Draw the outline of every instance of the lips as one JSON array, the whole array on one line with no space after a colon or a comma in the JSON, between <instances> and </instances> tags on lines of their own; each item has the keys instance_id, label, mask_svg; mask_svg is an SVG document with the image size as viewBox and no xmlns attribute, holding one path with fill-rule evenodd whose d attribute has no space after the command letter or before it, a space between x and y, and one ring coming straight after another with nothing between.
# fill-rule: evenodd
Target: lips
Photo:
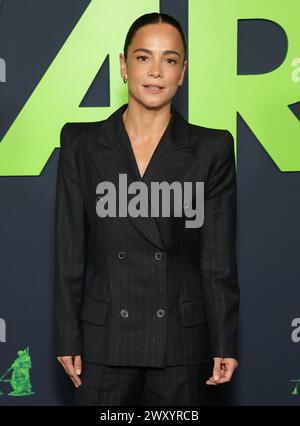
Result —
<instances>
[{"instance_id":1,"label":"lips","mask_svg":"<svg viewBox=\"0 0 300 426\"><path fill-rule=\"evenodd\" d=\"M147 84L143 86L146 87L151 87L158 88L162 88L164 87L156 84Z\"/></svg>"},{"instance_id":2,"label":"lips","mask_svg":"<svg viewBox=\"0 0 300 426\"><path fill-rule=\"evenodd\" d=\"M163 89L165 87L158 85L152 85L148 84L150 85L143 85L146 89L153 92L157 92Z\"/></svg>"}]
</instances>

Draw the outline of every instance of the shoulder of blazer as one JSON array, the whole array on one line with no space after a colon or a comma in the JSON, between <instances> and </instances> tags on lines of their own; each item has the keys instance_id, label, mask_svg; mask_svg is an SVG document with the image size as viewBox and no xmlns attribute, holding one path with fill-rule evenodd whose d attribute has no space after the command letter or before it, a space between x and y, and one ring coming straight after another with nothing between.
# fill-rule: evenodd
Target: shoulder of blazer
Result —
<instances>
[{"instance_id":1,"label":"shoulder of blazer","mask_svg":"<svg viewBox=\"0 0 300 426\"><path fill-rule=\"evenodd\" d=\"M83 136L84 134L84 140L91 141L97 134L101 125L104 120L93 122L69 122L65 123L60 132L60 148L68 148L74 151L74 150L79 149L80 140L83 140Z\"/></svg>"},{"instance_id":2,"label":"shoulder of blazer","mask_svg":"<svg viewBox=\"0 0 300 426\"><path fill-rule=\"evenodd\" d=\"M217 159L223 154L229 154L234 152L234 139L230 131L226 129L220 129L207 127L200 125L189 123L189 132L191 140L192 145L195 145L202 153L203 149L206 154L212 161Z\"/></svg>"}]
</instances>

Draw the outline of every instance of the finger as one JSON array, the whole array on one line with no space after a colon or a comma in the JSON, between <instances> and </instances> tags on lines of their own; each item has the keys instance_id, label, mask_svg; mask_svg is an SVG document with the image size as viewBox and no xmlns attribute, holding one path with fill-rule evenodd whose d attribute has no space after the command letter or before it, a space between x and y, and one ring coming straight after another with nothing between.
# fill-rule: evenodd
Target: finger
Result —
<instances>
[{"instance_id":1,"label":"finger","mask_svg":"<svg viewBox=\"0 0 300 426\"><path fill-rule=\"evenodd\" d=\"M74 368L77 375L80 375L81 373L82 367L81 356L79 355L74 357Z\"/></svg>"},{"instance_id":2,"label":"finger","mask_svg":"<svg viewBox=\"0 0 300 426\"><path fill-rule=\"evenodd\" d=\"M232 361L233 360L226 361L226 358L223 363L226 367L227 369L230 368L228 369L233 369L233 370L237 368L238 366L238 362L236 360Z\"/></svg>"},{"instance_id":3,"label":"finger","mask_svg":"<svg viewBox=\"0 0 300 426\"><path fill-rule=\"evenodd\" d=\"M222 377L220 378L218 383L220 384L225 383L230 381L230 378L224 377Z\"/></svg>"},{"instance_id":4,"label":"finger","mask_svg":"<svg viewBox=\"0 0 300 426\"><path fill-rule=\"evenodd\" d=\"M70 373L68 373L69 377L78 385L81 385L81 381L80 377L76 374L74 369L73 367L73 371Z\"/></svg>"},{"instance_id":5,"label":"finger","mask_svg":"<svg viewBox=\"0 0 300 426\"><path fill-rule=\"evenodd\" d=\"M70 377L78 386L81 385L81 380L77 374L76 375L75 369L73 363L68 369L68 373L67 373Z\"/></svg>"},{"instance_id":6,"label":"finger","mask_svg":"<svg viewBox=\"0 0 300 426\"><path fill-rule=\"evenodd\" d=\"M214 376L212 376L207 380L209 380L214 383L217 384L219 383L219 378L220 380L221 375L220 375L218 380L216 380Z\"/></svg>"},{"instance_id":7,"label":"finger","mask_svg":"<svg viewBox=\"0 0 300 426\"><path fill-rule=\"evenodd\" d=\"M218 384L219 381L216 381L213 377L212 375L207 381L208 381L212 384Z\"/></svg>"},{"instance_id":8,"label":"finger","mask_svg":"<svg viewBox=\"0 0 300 426\"><path fill-rule=\"evenodd\" d=\"M71 357L65 357L64 360L63 360L66 367L66 368L73 369L74 367L74 363L72 355Z\"/></svg>"},{"instance_id":9,"label":"finger","mask_svg":"<svg viewBox=\"0 0 300 426\"><path fill-rule=\"evenodd\" d=\"M221 377L225 377L226 375L226 373L227 369L225 364L222 364L221 373Z\"/></svg>"},{"instance_id":10,"label":"finger","mask_svg":"<svg viewBox=\"0 0 300 426\"><path fill-rule=\"evenodd\" d=\"M63 356L65 357L61 357L60 360L61 364L65 365L66 366L70 364L72 364L72 357L70 356Z\"/></svg>"},{"instance_id":11,"label":"finger","mask_svg":"<svg viewBox=\"0 0 300 426\"><path fill-rule=\"evenodd\" d=\"M60 362L66 373L67 373L68 363L67 365L66 359L62 358L61 358Z\"/></svg>"},{"instance_id":12,"label":"finger","mask_svg":"<svg viewBox=\"0 0 300 426\"><path fill-rule=\"evenodd\" d=\"M224 372L223 378L226 379L231 380L234 370L234 368L227 368Z\"/></svg>"},{"instance_id":13,"label":"finger","mask_svg":"<svg viewBox=\"0 0 300 426\"><path fill-rule=\"evenodd\" d=\"M70 378L72 381L75 387L77 388L81 385L75 381L71 375Z\"/></svg>"},{"instance_id":14,"label":"finger","mask_svg":"<svg viewBox=\"0 0 300 426\"><path fill-rule=\"evenodd\" d=\"M213 381L209 379L206 381L207 386L208 385L215 385L215 386L219 383L216 383Z\"/></svg>"},{"instance_id":15,"label":"finger","mask_svg":"<svg viewBox=\"0 0 300 426\"><path fill-rule=\"evenodd\" d=\"M214 360L213 377L215 381L218 381L221 375L221 358L217 358Z\"/></svg>"},{"instance_id":16,"label":"finger","mask_svg":"<svg viewBox=\"0 0 300 426\"><path fill-rule=\"evenodd\" d=\"M234 370L234 368L228 368L224 370L223 374L219 380L219 383L223 383L228 382L231 380Z\"/></svg>"},{"instance_id":17,"label":"finger","mask_svg":"<svg viewBox=\"0 0 300 426\"><path fill-rule=\"evenodd\" d=\"M70 378L73 382L76 387L78 387L81 385L81 381L79 377L76 375L73 364L71 355L70 357L61 357L59 361L63 367L65 372Z\"/></svg>"},{"instance_id":18,"label":"finger","mask_svg":"<svg viewBox=\"0 0 300 426\"><path fill-rule=\"evenodd\" d=\"M63 366L65 370L65 371L68 375L72 375L76 372L74 372L74 367L72 361L71 361L67 359L68 360L63 360Z\"/></svg>"},{"instance_id":19,"label":"finger","mask_svg":"<svg viewBox=\"0 0 300 426\"><path fill-rule=\"evenodd\" d=\"M76 374L73 362L73 357L69 356L71 357L63 357L62 362L63 360L63 366L67 375L74 381L74 384L79 385L77 386L81 385L81 381L77 374Z\"/></svg>"},{"instance_id":20,"label":"finger","mask_svg":"<svg viewBox=\"0 0 300 426\"><path fill-rule=\"evenodd\" d=\"M65 371L68 375L73 377L74 376L76 375L72 359L72 357L63 359L63 364Z\"/></svg>"},{"instance_id":21,"label":"finger","mask_svg":"<svg viewBox=\"0 0 300 426\"><path fill-rule=\"evenodd\" d=\"M67 357L66 356L62 357L58 357L57 360L61 365L64 365L68 359L68 358L72 358L71 357Z\"/></svg>"},{"instance_id":22,"label":"finger","mask_svg":"<svg viewBox=\"0 0 300 426\"><path fill-rule=\"evenodd\" d=\"M80 378L79 377L75 375L76 376L70 376L71 378L78 387L81 386L82 383Z\"/></svg>"}]
</instances>

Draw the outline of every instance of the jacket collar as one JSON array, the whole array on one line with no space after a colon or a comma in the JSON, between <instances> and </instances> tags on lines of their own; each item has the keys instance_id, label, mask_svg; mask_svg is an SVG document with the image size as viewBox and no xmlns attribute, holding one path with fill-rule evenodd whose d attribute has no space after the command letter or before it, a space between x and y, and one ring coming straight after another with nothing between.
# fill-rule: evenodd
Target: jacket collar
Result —
<instances>
[{"instance_id":1,"label":"jacket collar","mask_svg":"<svg viewBox=\"0 0 300 426\"><path fill-rule=\"evenodd\" d=\"M158 152L148 167L142 181L147 185L150 192L152 181L160 182L164 181L169 182L182 180L184 176L191 168L195 160L190 134L190 125L172 105L171 110L172 115L165 134L164 143L159 146L159 156ZM102 145L109 149L102 150L102 149L90 152L91 159L99 173L99 176L106 176L107 179L118 185L119 173L126 173L128 177L128 183L139 180L136 169L133 165L132 152L130 155L125 143L119 143L121 134L123 127L122 115L128 104L124 104L106 119L100 122L101 124L96 131L95 140L97 144ZM128 218L133 225L150 241L157 247L167 250L175 247L178 242L176 232L174 232L174 221L168 218L150 217L136 217L132 218L129 214ZM126 212L127 205L123 206Z\"/></svg>"},{"instance_id":2,"label":"jacket collar","mask_svg":"<svg viewBox=\"0 0 300 426\"><path fill-rule=\"evenodd\" d=\"M112 149L116 147L120 135L123 127L123 120L122 116L129 103L125 103L115 111L105 120L103 120L96 138L97 143ZM189 136L189 124L173 105L171 103L171 114L172 114L169 125L170 127L170 136L171 146L176 150L191 148L191 144Z\"/></svg>"}]
</instances>

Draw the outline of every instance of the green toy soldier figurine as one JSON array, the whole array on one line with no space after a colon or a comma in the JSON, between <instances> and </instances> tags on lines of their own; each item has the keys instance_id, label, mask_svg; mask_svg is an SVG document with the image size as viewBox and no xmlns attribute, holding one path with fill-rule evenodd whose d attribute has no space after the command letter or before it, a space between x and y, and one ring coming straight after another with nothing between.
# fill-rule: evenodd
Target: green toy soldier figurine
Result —
<instances>
[{"instance_id":1,"label":"green toy soldier figurine","mask_svg":"<svg viewBox=\"0 0 300 426\"><path fill-rule=\"evenodd\" d=\"M5 382L9 382L13 389L8 395L11 396L24 396L33 395L32 388L30 381L30 373L29 371L32 366L31 359L29 352L29 348L17 352L18 357L15 360L11 366L4 374L0 379L0 381ZM10 370L13 370L11 379L3 380L3 378Z\"/></svg>"}]
</instances>

